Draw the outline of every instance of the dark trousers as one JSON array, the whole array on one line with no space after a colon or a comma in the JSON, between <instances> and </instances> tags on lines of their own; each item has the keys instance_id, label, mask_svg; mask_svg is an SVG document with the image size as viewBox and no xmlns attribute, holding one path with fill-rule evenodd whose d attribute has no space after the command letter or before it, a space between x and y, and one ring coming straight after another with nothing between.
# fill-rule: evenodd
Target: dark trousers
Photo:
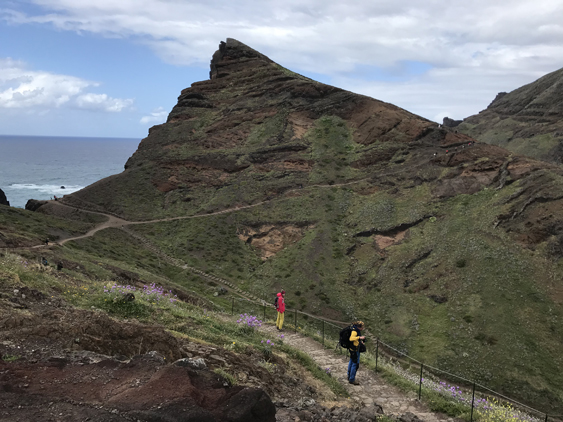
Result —
<instances>
[{"instance_id":1,"label":"dark trousers","mask_svg":"<svg viewBox=\"0 0 563 422\"><path fill-rule=\"evenodd\" d=\"M350 350L350 359L348 369L348 380L350 381L354 381L355 379L356 373L359 368L360 360L360 352L358 351L354 351Z\"/></svg>"}]
</instances>

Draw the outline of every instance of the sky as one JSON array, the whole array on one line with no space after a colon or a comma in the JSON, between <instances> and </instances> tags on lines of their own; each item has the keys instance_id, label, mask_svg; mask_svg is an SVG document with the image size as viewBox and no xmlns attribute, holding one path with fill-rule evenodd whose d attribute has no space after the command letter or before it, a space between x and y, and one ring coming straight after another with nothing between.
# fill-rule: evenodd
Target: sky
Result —
<instances>
[{"instance_id":1,"label":"sky","mask_svg":"<svg viewBox=\"0 0 563 422\"><path fill-rule=\"evenodd\" d=\"M235 38L266 55L283 66L316 80L395 104L438 123L446 116L460 120L485 109L498 92L509 92L563 66L563 2L559 0L434 0L354 1L312 0L63 0L0 0L0 134L21 135L117 137L145 138L151 126L165 122L181 91L192 83L208 78L209 62L220 41Z\"/></svg>"}]
</instances>

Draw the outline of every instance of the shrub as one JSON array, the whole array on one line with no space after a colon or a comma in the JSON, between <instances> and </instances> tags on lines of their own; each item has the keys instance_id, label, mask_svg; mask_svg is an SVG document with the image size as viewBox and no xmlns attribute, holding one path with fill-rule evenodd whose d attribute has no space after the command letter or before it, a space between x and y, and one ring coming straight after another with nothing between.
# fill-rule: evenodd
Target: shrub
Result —
<instances>
[{"instance_id":1,"label":"shrub","mask_svg":"<svg viewBox=\"0 0 563 422\"><path fill-rule=\"evenodd\" d=\"M262 351L265 361L269 361L272 355L272 348L274 347L274 343L271 339L267 339L265 344L263 339L261 342L262 346Z\"/></svg>"},{"instance_id":2,"label":"shrub","mask_svg":"<svg viewBox=\"0 0 563 422\"><path fill-rule=\"evenodd\" d=\"M237 381L235 377L221 368L216 368L215 370L214 368L214 373L223 377L228 386L233 386L237 384Z\"/></svg>"},{"instance_id":3,"label":"shrub","mask_svg":"<svg viewBox=\"0 0 563 422\"><path fill-rule=\"evenodd\" d=\"M239 334L246 336L252 335L262 325L262 321L255 316L246 313L244 314L240 314L239 318L236 323L239 324L238 330Z\"/></svg>"},{"instance_id":4,"label":"shrub","mask_svg":"<svg viewBox=\"0 0 563 422\"><path fill-rule=\"evenodd\" d=\"M276 368L276 364L271 363L264 360L262 360L258 362L258 365L266 369L269 373L273 373L274 372Z\"/></svg>"}]
</instances>

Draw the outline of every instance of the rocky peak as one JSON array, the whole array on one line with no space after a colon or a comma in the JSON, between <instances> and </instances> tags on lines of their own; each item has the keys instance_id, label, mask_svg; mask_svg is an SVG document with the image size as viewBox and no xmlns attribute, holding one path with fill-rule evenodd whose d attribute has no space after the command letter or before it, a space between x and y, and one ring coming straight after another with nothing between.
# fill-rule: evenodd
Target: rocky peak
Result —
<instances>
[{"instance_id":1,"label":"rocky peak","mask_svg":"<svg viewBox=\"0 0 563 422\"><path fill-rule=\"evenodd\" d=\"M506 115L513 115L525 117L533 117L537 118L542 117L552 118L557 116L560 118L563 114L563 68L546 75L534 82L519 88L507 94L500 93L489 106L499 113Z\"/></svg>"},{"instance_id":2,"label":"rocky peak","mask_svg":"<svg viewBox=\"0 0 563 422\"><path fill-rule=\"evenodd\" d=\"M237 200L244 203L275 197L289 190L308 185L311 180L327 183L346 183L353 173L358 177L373 166L383 166L389 160L401 165L409 155L416 162L428 154L423 148L448 148L470 143L471 139L391 104L315 81L282 67L261 53L234 39L230 38L220 44L210 63L210 79L194 83L182 91L165 124L154 126L127 163L125 173L100 182L72 195L92 202L93 197L115 185L125 186L134 180L149 184L144 192L154 192L153 205L125 211L145 216L162 212L156 205L159 195L164 195L165 213L201 206L208 198L187 194L202 188L222 193L240 186L260 186L259 193L248 191L236 193ZM123 214L122 204L108 204L104 198L104 207ZM113 196L111 202L120 200Z\"/></svg>"},{"instance_id":3,"label":"rocky peak","mask_svg":"<svg viewBox=\"0 0 563 422\"><path fill-rule=\"evenodd\" d=\"M497 103L506 95L507 95L507 92L499 92L496 96L494 100L490 103L489 107L490 107Z\"/></svg>"},{"instance_id":4,"label":"rocky peak","mask_svg":"<svg viewBox=\"0 0 563 422\"><path fill-rule=\"evenodd\" d=\"M257 60L269 63L274 63L269 58L239 41L232 38L227 38L226 42L221 41L218 50L213 55L210 64L210 79L220 78L229 75L225 68L237 62L252 60Z\"/></svg>"},{"instance_id":5,"label":"rocky peak","mask_svg":"<svg viewBox=\"0 0 563 422\"><path fill-rule=\"evenodd\" d=\"M443 126L452 128L457 126L463 122L463 120L455 120L448 117L444 117L443 120Z\"/></svg>"}]
</instances>

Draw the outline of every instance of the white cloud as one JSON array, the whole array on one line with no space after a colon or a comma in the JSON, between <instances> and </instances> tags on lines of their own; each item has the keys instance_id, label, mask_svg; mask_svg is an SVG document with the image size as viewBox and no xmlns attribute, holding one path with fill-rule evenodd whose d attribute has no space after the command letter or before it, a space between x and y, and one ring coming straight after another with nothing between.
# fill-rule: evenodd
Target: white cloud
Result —
<instances>
[{"instance_id":1,"label":"white cloud","mask_svg":"<svg viewBox=\"0 0 563 422\"><path fill-rule=\"evenodd\" d=\"M98 94L89 93L80 95L76 99L76 103L79 108L93 110L100 110L108 112L120 112L125 109L130 107L133 103L133 99L123 99L110 97L105 94Z\"/></svg>"},{"instance_id":2,"label":"white cloud","mask_svg":"<svg viewBox=\"0 0 563 422\"><path fill-rule=\"evenodd\" d=\"M563 51L560 47L563 30L563 3L559 0L508 0L500 3L487 0L468 0L463 2L404 0L392 2L344 2L340 0L243 0L235 3L218 0L32 0L46 12L30 14L4 10L3 19L12 23L48 24L62 30L85 31L109 37L132 37L138 42L143 42L165 61L179 65L207 64L219 41L229 37L236 38L269 56L274 60L292 69L329 75L337 81L355 77L349 84L357 87L360 92L369 94L376 89L389 92L391 101L396 101L409 93L426 115L432 114L431 110L455 109L460 100L473 106L472 113L477 111L476 92L490 101L498 91L507 89L505 80L515 83L508 90L531 81L541 74L558 69L563 64ZM365 82L366 90L362 90L356 73L361 66L393 69L403 61L424 62L437 71L421 81L412 76L406 89L403 82ZM42 93L31 91L29 101ZM468 85L463 78L471 78ZM452 90L446 95L444 89Z\"/></svg>"},{"instance_id":3,"label":"white cloud","mask_svg":"<svg viewBox=\"0 0 563 422\"><path fill-rule=\"evenodd\" d=\"M96 84L71 76L54 74L46 72L26 70L22 62L12 60L13 59L0 59L0 107L7 108L28 108L41 106L44 107L59 107L69 102L71 98L77 95L89 86L95 86Z\"/></svg>"},{"instance_id":4,"label":"white cloud","mask_svg":"<svg viewBox=\"0 0 563 422\"><path fill-rule=\"evenodd\" d=\"M516 72L508 74L502 72L490 71L485 75L483 69L479 72L475 72L470 68L434 68L422 75L406 81L398 82L374 81L365 81L347 78L337 78L334 82L338 85L348 90L370 96L399 106L433 121L440 122L447 116L451 118L460 119L476 113L486 108L498 92L511 90L520 85L529 78L529 82L542 76L541 72L531 75L526 72Z\"/></svg>"},{"instance_id":5,"label":"white cloud","mask_svg":"<svg viewBox=\"0 0 563 422\"><path fill-rule=\"evenodd\" d=\"M168 114L168 112L161 107L159 107L155 109L149 114L150 115L144 116L140 119L140 124L144 125L156 123L156 124L163 123L165 122Z\"/></svg>"},{"instance_id":6,"label":"white cloud","mask_svg":"<svg viewBox=\"0 0 563 422\"><path fill-rule=\"evenodd\" d=\"M36 110L42 112L49 109L64 107L88 109L110 112L119 112L129 107L133 104L133 99L122 99L109 97L105 94L96 94L85 92L88 88L99 87L99 83L85 80L77 77L27 69L25 63L8 58L0 60L0 108Z\"/></svg>"}]
</instances>

